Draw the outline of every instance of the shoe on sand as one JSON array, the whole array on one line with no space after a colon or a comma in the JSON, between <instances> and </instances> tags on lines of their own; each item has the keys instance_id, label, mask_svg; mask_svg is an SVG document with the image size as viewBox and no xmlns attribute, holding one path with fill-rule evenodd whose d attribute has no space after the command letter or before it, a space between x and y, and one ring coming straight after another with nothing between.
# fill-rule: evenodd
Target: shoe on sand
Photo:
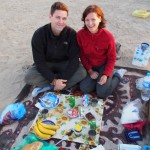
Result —
<instances>
[{"instance_id":1,"label":"shoe on sand","mask_svg":"<svg viewBox=\"0 0 150 150\"><path fill-rule=\"evenodd\" d=\"M116 55L117 53L116 59L119 60L121 58L120 53L121 44L117 42L116 43Z\"/></svg>"}]
</instances>

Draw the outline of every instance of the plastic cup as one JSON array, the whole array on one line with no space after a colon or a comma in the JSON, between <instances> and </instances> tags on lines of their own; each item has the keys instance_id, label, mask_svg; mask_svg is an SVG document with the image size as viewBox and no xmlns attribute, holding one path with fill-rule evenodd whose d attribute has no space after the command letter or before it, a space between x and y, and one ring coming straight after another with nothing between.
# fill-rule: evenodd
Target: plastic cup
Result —
<instances>
[{"instance_id":1,"label":"plastic cup","mask_svg":"<svg viewBox=\"0 0 150 150\"><path fill-rule=\"evenodd\" d=\"M91 104L92 102L92 106L95 107L97 105L98 101L97 99L93 98Z\"/></svg>"}]
</instances>

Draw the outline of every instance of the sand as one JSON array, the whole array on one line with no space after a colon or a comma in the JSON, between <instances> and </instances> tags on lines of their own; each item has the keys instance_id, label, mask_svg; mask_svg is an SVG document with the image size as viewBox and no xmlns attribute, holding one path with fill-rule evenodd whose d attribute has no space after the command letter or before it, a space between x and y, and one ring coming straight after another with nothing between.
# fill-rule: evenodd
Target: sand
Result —
<instances>
[{"instance_id":1,"label":"sand","mask_svg":"<svg viewBox=\"0 0 150 150\"><path fill-rule=\"evenodd\" d=\"M56 1L52 0L12 0L8 1L4 0L1 0L0 11L0 48L0 104L0 111L9 104L13 102L15 98L21 90L24 85L24 76L27 71L27 69L31 66L33 62L31 48L31 38L35 30L39 27L50 22L48 17L50 8L50 6ZM134 10L143 9L147 10L150 6L150 0L100 0L102 1L96 0L91 1L89 0L64 0L63 2L67 4L70 9L68 21L68 25L72 26L77 32L83 25L83 22L81 20L81 15L84 9L90 4L94 3L100 5L105 15L107 22L107 29L113 33L117 42L120 42L122 46L121 49L121 59L115 65L137 68L131 64L134 51L138 43L146 42L150 44L150 17L146 19L137 18L131 15ZM138 68L141 69L145 69L150 70L150 62L147 68Z\"/></svg>"}]
</instances>

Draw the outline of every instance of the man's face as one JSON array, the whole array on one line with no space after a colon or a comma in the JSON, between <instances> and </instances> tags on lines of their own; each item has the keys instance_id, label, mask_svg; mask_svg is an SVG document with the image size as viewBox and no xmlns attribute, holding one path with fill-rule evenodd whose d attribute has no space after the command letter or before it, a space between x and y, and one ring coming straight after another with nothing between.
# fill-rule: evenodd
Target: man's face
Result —
<instances>
[{"instance_id":1,"label":"man's face","mask_svg":"<svg viewBox=\"0 0 150 150\"><path fill-rule=\"evenodd\" d=\"M60 10L56 10L52 16L50 13L49 17L51 21L51 25L52 31L55 32L53 33L57 35L58 34L63 30L66 25L67 18L68 16L66 11Z\"/></svg>"}]
</instances>

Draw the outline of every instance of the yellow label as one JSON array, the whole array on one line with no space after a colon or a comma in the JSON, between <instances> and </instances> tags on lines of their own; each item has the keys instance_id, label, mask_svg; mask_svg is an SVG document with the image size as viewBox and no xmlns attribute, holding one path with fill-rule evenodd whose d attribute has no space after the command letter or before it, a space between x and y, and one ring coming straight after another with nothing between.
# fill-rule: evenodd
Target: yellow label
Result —
<instances>
[{"instance_id":1,"label":"yellow label","mask_svg":"<svg viewBox=\"0 0 150 150\"><path fill-rule=\"evenodd\" d=\"M75 129L77 131L81 131L82 130L82 126L78 124L76 124Z\"/></svg>"}]
</instances>

